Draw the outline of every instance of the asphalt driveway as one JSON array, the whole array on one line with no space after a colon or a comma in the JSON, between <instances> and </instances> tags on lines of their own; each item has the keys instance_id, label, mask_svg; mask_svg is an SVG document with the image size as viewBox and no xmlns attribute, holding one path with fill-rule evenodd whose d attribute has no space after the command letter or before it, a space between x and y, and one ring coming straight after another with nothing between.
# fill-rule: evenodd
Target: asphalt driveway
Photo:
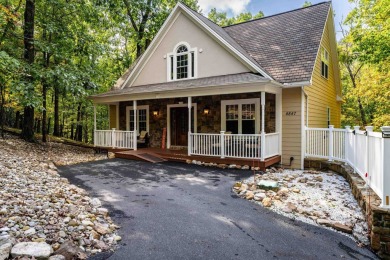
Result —
<instances>
[{"instance_id":1,"label":"asphalt driveway","mask_svg":"<svg viewBox=\"0 0 390 260\"><path fill-rule=\"evenodd\" d=\"M68 166L59 168L60 174L68 178L70 182L86 189L94 196L99 197L109 209L113 220L122 227L119 232L123 239L116 252L97 255L92 259L328 259L377 259L375 255L367 249L359 248L353 240L341 234L322 228L291 220L253 203L239 198L230 190L234 182L250 175L250 171L227 170L175 163L154 164L118 159L114 159Z\"/></svg>"}]
</instances>

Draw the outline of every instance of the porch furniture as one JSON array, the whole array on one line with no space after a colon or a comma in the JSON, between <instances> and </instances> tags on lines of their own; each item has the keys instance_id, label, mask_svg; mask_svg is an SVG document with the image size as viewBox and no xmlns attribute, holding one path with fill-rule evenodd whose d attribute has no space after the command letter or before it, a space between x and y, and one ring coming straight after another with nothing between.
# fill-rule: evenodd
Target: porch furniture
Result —
<instances>
[{"instance_id":1,"label":"porch furniture","mask_svg":"<svg viewBox=\"0 0 390 260\"><path fill-rule=\"evenodd\" d=\"M140 147L145 147L145 148L149 147L149 142L150 140L149 135L147 131L141 131L141 132L137 139L137 146Z\"/></svg>"}]
</instances>

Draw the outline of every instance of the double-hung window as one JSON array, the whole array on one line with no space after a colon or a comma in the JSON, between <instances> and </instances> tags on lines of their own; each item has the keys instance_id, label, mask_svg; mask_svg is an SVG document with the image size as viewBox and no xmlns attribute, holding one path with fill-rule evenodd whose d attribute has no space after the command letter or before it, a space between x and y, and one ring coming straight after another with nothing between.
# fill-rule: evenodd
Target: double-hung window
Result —
<instances>
[{"instance_id":1,"label":"double-hung window","mask_svg":"<svg viewBox=\"0 0 390 260\"><path fill-rule=\"evenodd\" d=\"M147 105L143 106L138 106L137 109L137 119L136 121L138 134L142 131L146 131L149 132L149 107L150 106ZM126 109L126 129L129 131L134 131L134 111L132 106L128 106Z\"/></svg>"},{"instance_id":2,"label":"double-hung window","mask_svg":"<svg viewBox=\"0 0 390 260\"><path fill-rule=\"evenodd\" d=\"M327 50L323 47L321 47L321 75L326 79L328 79L329 65L329 54Z\"/></svg>"},{"instance_id":3,"label":"double-hung window","mask_svg":"<svg viewBox=\"0 0 390 260\"><path fill-rule=\"evenodd\" d=\"M234 134L254 134L259 133L260 113L260 99L243 99L239 100L221 100L221 115L222 113L221 129L224 131L230 132Z\"/></svg>"},{"instance_id":4,"label":"double-hung window","mask_svg":"<svg viewBox=\"0 0 390 260\"><path fill-rule=\"evenodd\" d=\"M197 70L196 69L196 48L191 49L187 43L180 43L174 50L173 52L168 54L167 64L168 68L167 72L168 76L168 81L180 80L185 79L195 78Z\"/></svg>"}]
</instances>

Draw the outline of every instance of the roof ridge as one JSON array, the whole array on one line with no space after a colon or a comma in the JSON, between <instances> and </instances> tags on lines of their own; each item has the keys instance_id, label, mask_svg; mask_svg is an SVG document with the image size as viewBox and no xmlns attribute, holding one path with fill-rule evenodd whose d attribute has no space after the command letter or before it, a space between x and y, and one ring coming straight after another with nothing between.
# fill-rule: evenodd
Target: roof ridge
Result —
<instances>
[{"instance_id":1,"label":"roof ridge","mask_svg":"<svg viewBox=\"0 0 390 260\"><path fill-rule=\"evenodd\" d=\"M225 26L221 26L221 28L225 29L225 28L243 24L265 19L285 14L310 8L316 6L324 4L331 4L331 1L323 1L325 2L320 2L315 4L309 5L311 6L302 7L279 13L271 15L258 18L250 20L237 23Z\"/></svg>"},{"instance_id":2,"label":"roof ridge","mask_svg":"<svg viewBox=\"0 0 390 260\"><path fill-rule=\"evenodd\" d=\"M187 5L184 1L178 1L186 7L192 10L192 11L197 13L201 15L208 20L213 23L217 26L222 27L220 28L224 28L213 21L208 18L209 17L200 12L204 10L198 11L196 10Z\"/></svg>"}]
</instances>

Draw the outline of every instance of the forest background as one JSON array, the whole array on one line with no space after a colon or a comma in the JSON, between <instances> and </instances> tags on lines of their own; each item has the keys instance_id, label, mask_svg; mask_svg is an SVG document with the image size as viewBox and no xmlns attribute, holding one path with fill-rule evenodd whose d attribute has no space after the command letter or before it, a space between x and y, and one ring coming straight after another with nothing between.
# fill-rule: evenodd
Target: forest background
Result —
<instances>
[{"instance_id":1,"label":"forest background","mask_svg":"<svg viewBox=\"0 0 390 260\"><path fill-rule=\"evenodd\" d=\"M21 128L24 140L35 141L34 133L40 133L44 142L48 134L91 143L93 134L93 106L87 96L109 90L126 69L131 66L147 47L178 0L0 0L0 131L2 135L4 127ZM342 125L372 125L378 130L380 126L390 125L390 7L385 0L350 0L355 6L342 23L336 26L336 30L341 30L344 36L338 41L343 93L342 114ZM220 12L214 8L206 15L209 19L222 26L264 17L262 10L255 14L245 12L230 18L226 12ZM108 111L106 106L97 106L97 129L108 129ZM201 12L197 0L184 0L183 2L194 9ZM312 5L307 0L303 6Z\"/></svg>"}]
</instances>

